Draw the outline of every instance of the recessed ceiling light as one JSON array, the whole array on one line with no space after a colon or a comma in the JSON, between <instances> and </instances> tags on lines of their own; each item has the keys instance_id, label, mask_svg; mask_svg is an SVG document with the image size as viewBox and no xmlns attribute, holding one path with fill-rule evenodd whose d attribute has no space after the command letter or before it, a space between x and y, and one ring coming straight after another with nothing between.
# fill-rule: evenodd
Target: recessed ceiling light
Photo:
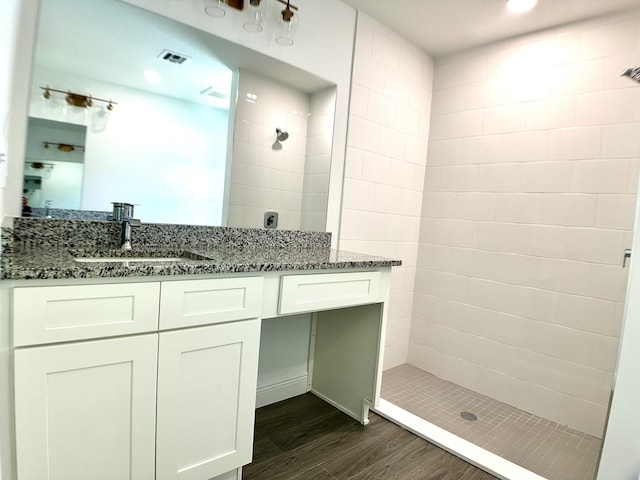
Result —
<instances>
[{"instance_id":1,"label":"recessed ceiling light","mask_svg":"<svg viewBox=\"0 0 640 480\"><path fill-rule=\"evenodd\" d=\"M158 83L162 81L162 75L159 73L153 70L147 70L144 72L144 76L147 81L151 83Z\"/></svg>"},{"instance_id":2,"label":"recessed ceiling light","mask_svg":"<svg viewBox=\"0 0 640 480\"><path fill-rule=\"evenodd\" d=\"M507 0L506 4L507 8L510 12L519 14L520 13L524 13L529 11L535 7L537 3L537 0Z\"/></svg>"}]
</instances>

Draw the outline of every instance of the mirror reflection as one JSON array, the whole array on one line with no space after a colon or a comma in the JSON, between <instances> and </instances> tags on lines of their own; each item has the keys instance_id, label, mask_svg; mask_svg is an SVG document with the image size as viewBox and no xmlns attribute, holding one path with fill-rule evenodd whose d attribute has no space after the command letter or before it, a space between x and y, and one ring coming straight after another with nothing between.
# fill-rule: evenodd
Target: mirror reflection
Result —
<instances>
[{"instance_id":1,"label":"mirror reflection","mask_svg":"<svg viewBox=\"0 0 640 480\"><path fill-rule=\"evenodd\" d=\"M29 147L25 160L25 189L31 207L43 207L47 200L55 207L108 212L113 201L136 203L136 216L145 222L262 227L265 210L279 211L279 228L325 230L335 95L335 86L286 65L177 22L115 0L43 0L33 74L28 141L38 152ZM47 121L84 130L85 138L73 140L84 147L82 160L70 162L71 156L54 160L75 165L75 173L66 175L56 163L47 178L42 177L40 189L33 188L37 175L31 166L44 149L42 141L58 144L68 142L63 135L45 140L37 125ZM290 134L286 142L277 142L277 128ZM84 99L80 104L67 100L71 93ZM66 196L55 195L49 191L66 191Z\"/></svg>"}]
</instances>

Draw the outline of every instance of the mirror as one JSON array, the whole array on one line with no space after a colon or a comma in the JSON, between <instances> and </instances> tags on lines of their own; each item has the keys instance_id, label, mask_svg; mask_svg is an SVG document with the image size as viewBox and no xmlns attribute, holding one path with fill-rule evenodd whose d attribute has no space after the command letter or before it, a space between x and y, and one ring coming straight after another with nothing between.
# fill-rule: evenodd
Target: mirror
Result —
<instances>
[{"instance_id":1,"label":"mirror","mask_svg":"<svg viewBox=\"0 0 640 480\"><path fill-rule=\"evenodd\" d=\"M325 230L336 86L281 62L212 35L116 0L42 0L33 75L29 116L35 121L47 120L86 127L85 152L81 163L80 210L109 211L114 200L137 204L135 214L144 222L261 227L265 210L279 211L280 228ZM93 106L85 108L69 105L65 98L69 91L92 99ZM44 190L33 207L42 207L45 200L53 200L53 207L64 207L61 201L43 197ZM288 132L288 139L278 143L276 129ZM44 99L45 86L51 87L50 98ZM47 142L66 143L62 139L50 138ZM33 135L30 121L28 137ZM25 167L25 179L31 172Z\"/></svg>"}]
</instances>

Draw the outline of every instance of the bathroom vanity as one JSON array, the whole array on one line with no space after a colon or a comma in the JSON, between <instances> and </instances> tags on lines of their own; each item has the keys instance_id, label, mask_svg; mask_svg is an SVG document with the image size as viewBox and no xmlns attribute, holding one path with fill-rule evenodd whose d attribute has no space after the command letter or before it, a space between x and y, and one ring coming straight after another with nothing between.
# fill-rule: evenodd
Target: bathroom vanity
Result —
<instances>
[{"instance_id":1,"label":"bathroom vanity","mask_svg":"<svg viewBox=\"0 0 640 480\"><path fill-rule=\"evenodd\" d=\"M11 311L4 320L12 331L16 469L18 480L79 479L241 479L241 467L251 461L259 359L268 354L269 344L260 337L262 327L283 318L311 318L304 348L309 350L305 391L312 392L366 425L369 410L379 399L390 269L400 262L329 250L330 234L202 227L142 225L133 252L121 252L109 241L114 222L84 222L96 231L77 234L78 222L17 218L13 229L4 231L1 294L11 302ZM291 390L273 388L269 401L283 400ZM174 242L168 249L167 238Z\"/></svg>"}]
</instances>

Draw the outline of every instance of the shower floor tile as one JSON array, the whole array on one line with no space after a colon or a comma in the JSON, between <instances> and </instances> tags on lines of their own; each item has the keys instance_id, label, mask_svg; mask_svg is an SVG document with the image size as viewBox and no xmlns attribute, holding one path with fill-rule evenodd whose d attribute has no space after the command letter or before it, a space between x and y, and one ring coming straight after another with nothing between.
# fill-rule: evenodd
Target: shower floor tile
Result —
<instances>
[{"instance_id":1,"label":"shower floor tile","mask_svg":"<svg viewBox=\"0 0 640 480\"><path fill-rule=\"evenodd\" d=\"M435 376L410 365L402 365L383 372L382 398L424 419L508 460L551 480L593 480L601 444L600 439L523 411ZM477 417L477 421L469 421L461 417L462 412L474 413Z\"/></svg>"}]
</instances>

